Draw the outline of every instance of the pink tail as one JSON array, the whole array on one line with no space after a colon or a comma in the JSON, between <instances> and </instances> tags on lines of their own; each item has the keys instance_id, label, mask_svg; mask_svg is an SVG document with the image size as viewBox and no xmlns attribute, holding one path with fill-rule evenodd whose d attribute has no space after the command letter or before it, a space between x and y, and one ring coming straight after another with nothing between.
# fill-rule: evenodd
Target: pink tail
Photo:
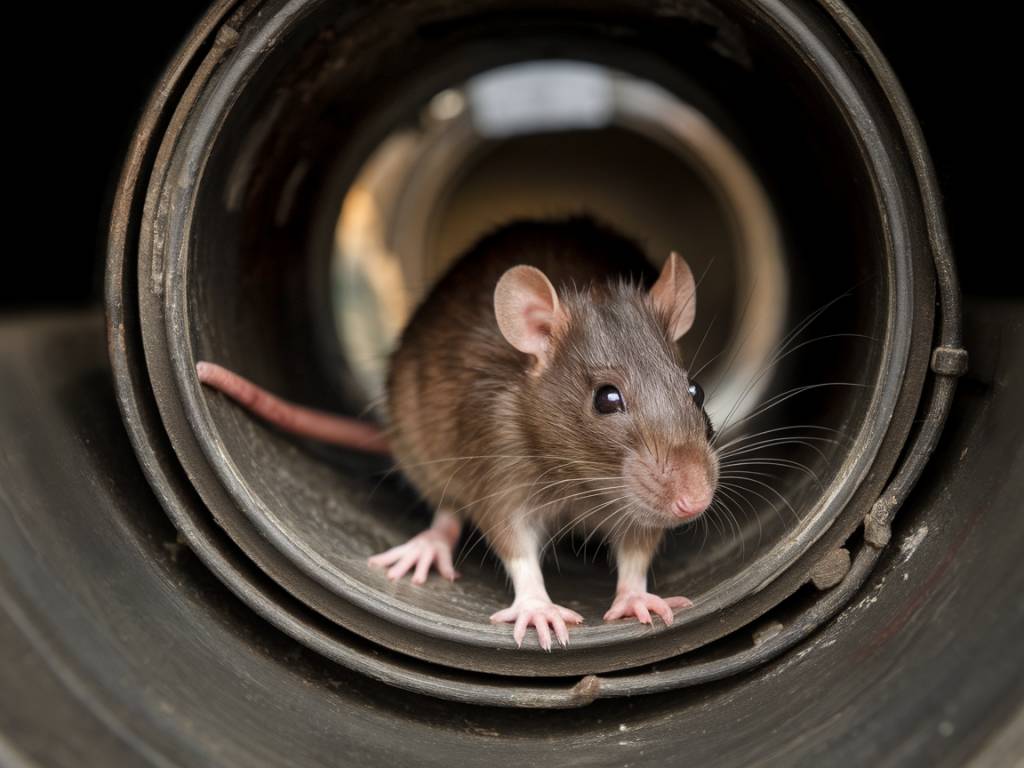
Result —
<instances>
[{"instance_id":1,"label":"pink tail","mask_svg":"<svg viewBox=\"0 0 1024 768\"><path fill-rule=\"evenodd\" d=\"M290 433L361 451L385 454L390 452L385 435L375 426L358 420L339 416L289 403L275 396L248 380L216 364L200 361L196 367L199 381L225 394L265 420Z\"/></svg>"}]
</instances>

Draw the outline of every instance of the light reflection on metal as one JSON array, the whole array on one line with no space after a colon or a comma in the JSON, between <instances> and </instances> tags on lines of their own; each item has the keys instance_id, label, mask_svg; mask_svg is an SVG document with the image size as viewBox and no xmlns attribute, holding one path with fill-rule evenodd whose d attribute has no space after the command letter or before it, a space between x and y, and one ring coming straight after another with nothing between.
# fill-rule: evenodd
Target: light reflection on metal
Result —
<instances>
[{"instance_id":1,"label":"light reflection on metal","mask_svg":"<svg viewBox=\"0 0 1024 768\"><path fill-rule=\"evenodd\" d=\"M482 137L493 139L527 133L601 128L611 124L615 111L613 87L614 81L610 72L602 67L567 61L542 61L503 67L476 77L467 84L473 126Z\"/></svg>"},{"instance_id":2,"label":"light reflection on metal","mask_svg":"<svg viewBox=\"0 0 1024 768\"><path fill-rule=\"evenodd\" d=\"M462 114L466 106L465 97L459 89L446 89L433 97L429 103L428 108L431 117L439 121L453 120Z\"/></svg>"}]
</instances>

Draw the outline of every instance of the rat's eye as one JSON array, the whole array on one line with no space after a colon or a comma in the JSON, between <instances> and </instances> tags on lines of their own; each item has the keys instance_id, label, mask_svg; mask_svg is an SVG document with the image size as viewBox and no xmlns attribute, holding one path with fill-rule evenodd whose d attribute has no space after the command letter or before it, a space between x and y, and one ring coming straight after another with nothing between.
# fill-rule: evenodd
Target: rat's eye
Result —
<instances>
[{"instance_id":1,"label":"rat's eye","mask_svg":"<svg viewBox=\"0 0 1024 768\"><path fill-rule=\"evenodd\" d=\"M603 385L596 390L594 396L594 406L596 411L600 414L610 414L616 412L623 412L625 409L624 401L619 391L616 387L609 385Z\"/></svg>"},{"instance_id":2,"label":"rat's eye","mask_svg":"<svg viewBox=\"0 0 1024 768\"><path fill-rule=\"evenodd\" d=\"M704 392L701 386L695 382L691 382L688 388L688 392L694 400L698 407L703 407L705 396Z\"/></svg>"}]
</instances>

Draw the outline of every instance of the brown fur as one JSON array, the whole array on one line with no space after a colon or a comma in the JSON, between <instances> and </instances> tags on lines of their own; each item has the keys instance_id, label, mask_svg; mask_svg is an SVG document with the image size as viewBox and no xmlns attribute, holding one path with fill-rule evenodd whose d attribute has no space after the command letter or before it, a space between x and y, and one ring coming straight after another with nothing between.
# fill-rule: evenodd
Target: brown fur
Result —
<instances>
[{"instance_id":1,"label":"brown fur","mask_svg":"<svg viewBox=\"0 0 1024 768\"><path fill-rule=\"evenodd\" d=\"M675 345L669 339L669 317L658 315L645 287L651 275L636 244L583 218L554 222L522 222L506 226L483 240L448 272L413 316L391 361L388 389L391 447L400 466L431 505L451 510L476 524L502 559L518 555L505 535L511 515L538 515L551 535L568 523L618 538L622 546L651 552L672 522L639 504L628 489L600 490L623 484L623 458L641 445L658 458L681 446L697 446L706 460L711 485L717 477L717 461L707 442L704 414L687 395L688 380ZM521 263L542 269L555 287L567 320L557 328L549 363L538 370L535 359L514 349L500 333L495 317L494 289L503 272ZM627 401L627 413L600 417L593 412L593 387L607 383L618 387Z\"/></svg>"}]
</instances>

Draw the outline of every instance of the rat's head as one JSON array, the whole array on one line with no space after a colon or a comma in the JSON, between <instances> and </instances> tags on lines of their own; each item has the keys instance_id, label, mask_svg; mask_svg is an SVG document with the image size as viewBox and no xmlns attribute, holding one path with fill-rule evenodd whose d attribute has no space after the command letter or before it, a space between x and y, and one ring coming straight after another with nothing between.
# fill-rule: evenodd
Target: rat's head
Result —
<instances>
[{"instance_id":1,"label":"rat's head","mask_svg":"<svg viewBox=\"0 0 1024 768\"><path fill-rule=\"evenodd\" d=\"M495 290L495 310L500 331L513 347L533 357L518 402L531 452L541 457L545 478L561 477L562 487L596 510L594 522L621 511L647 527L666 528L697 518L710 504L718 480L718 458L711 444L713 429L703 406L704 392L685 372L675 342L691 328L697 308L692 270L673 252L650 291L624 281L557 290L541 270L526 266L513 267L503 275Z\"/></svg>"}]
</instances>

